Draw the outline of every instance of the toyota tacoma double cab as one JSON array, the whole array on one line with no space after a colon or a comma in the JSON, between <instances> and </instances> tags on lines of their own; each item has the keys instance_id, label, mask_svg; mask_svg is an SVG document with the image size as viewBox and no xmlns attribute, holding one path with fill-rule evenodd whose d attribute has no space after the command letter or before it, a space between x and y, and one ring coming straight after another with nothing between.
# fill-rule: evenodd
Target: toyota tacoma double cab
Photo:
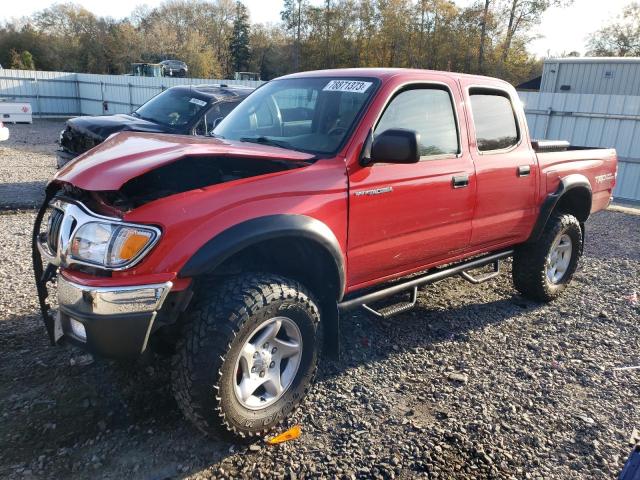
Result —
<instances>
[{"instance_id":1,"label":"toyota tacoma double cab","mask_svg":"<svg viewBox=\"0 0 640 480\"><path fill-rule=\"evenodd\" d=\"M457 274L474 284L498 275L501 261L513 256L513 283L522 295L543 302L551 301L568 287L582 253L587 217L609 205L616 178L616 151L572 146L562 141L530 141L523 108L513 87L493 78L435 71L392 69L341 69L293 74L271 81L254 91L217 126L209 138L122 131L59 171L46 188L46 199L36 218L33 239L34 272L44 322L52 344L69 343L105 357L134 358L153 348L173 355L172 387L181 410L205 434L220 432L247 439L261 436L285 419L301 401L311 386L321 353L338 357L341 313L363 307L375 317L387 317L413 307L419 287Z\"/></svg>"}]
</instances>

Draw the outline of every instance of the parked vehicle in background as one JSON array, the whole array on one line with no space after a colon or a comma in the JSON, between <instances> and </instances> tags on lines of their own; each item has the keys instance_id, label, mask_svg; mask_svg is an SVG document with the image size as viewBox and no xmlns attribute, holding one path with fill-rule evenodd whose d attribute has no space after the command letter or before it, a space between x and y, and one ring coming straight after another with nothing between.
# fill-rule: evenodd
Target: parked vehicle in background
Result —
<instances>
[{"instance_id":1,"label":"parked vehicle in background","mask_svg":"<svg viewBox=\"0 0 640 480\"><path fill-rule=\"evenodd\" d=\"M102 142L109 136L120 131L135 131L153 133L168 133L186 135L208 135L218 123L239 104L253 89L248 87L220 85L199 85L197 86L176 86L163 91L130 114L119 114L104 116L85 116L73 118L67 121L59 139L60 148L57 152L57 163L59 168L75 157L89 150Z\"/></svg>"},{"instance_id":2,"label":"parked vehicle in background","mask_svg":"<svg viewBox=\"0 0 640 480\"><path fill-rule=\"evenodd\" d=\"M255 72L235 72L234 75L234 79L237 80L245 80L256 81L260 81L260 74Z\"/></svg>"},{"instance_id":3,"label":"parked vehicle in background","mask_svg":"<svg viewBox=\"0 0 640 480\"><path fill-rule=\"evenodd\" d=\"M164 60L159 63L163 66L164 72L164 76L186 77L188 73L188 67L186 63L182 61L176 60Z\"/></svg>"},{"instance_id":4,"label":"parked vehicle in background","mask_svg":"<svg viewBox=\"0 0 640 480\"><path fill-rule=\"evenodd\" d=\"M132 63L131 74L129 74L133 76L154 77L160 77L165 76L165 72L164 68L161 64L143 63Z\"/></svg>"},{"instance_id":5,"label":"parked vehicle in background","mask_svg":"<svg viewBox=\"0 0 640 480\"><path fill-rule=\"evenodd\" d=\"M339 350L339 313L360 307L381 319L413 308L419 287L458 274L473 284L486 281L499 274L500 261L513 255L513 281L518 292L536 301L549 302L564 292L572 279L583 248L586 219L609 204L616 177L616 150L571 147L565 142L530 142L523 108L513 87L502 80L445 72L393 69L344 69L293 74L268 83L256 90L214 129L214 138L122 132L58 173L49 185L34 227L34 267L41 310L52 344L68 341L97 354L112 357L135 357L158 342L175 349L172 380L175 397L184 414L205 434L220 432L246 438L258 437L282 422L304 398L314 377L321 348L335 358ZM53 315L47 303L48 282L57 276L58 314ZM402 292L412 300L380 307L374 304ZM493 266L491 273L472 273L476 268Z\"/></svg>"},{"instance_id":6,"label":"parked vehicle in background","mask_svg":"<svg viewBox=\"0 0 640 480\"><path fill-rule=\"evenodd\" d=\"M2 122L0 120L0 141L4 141L8 140L10 135L9 132L8 128L4 126Z\"/></svg>"},{"instance_id":7,"label":"parked vehicle in background","mask_svg":"<svg viewBox=\"0 0 640 480\"><path fill-rule=\"evenodd\" d=\"M32 107L30 103L26 102L12 102L0 100L0 120L5 123L27 123L31 124L33 122Z\"/></svg>"}]
</instances>

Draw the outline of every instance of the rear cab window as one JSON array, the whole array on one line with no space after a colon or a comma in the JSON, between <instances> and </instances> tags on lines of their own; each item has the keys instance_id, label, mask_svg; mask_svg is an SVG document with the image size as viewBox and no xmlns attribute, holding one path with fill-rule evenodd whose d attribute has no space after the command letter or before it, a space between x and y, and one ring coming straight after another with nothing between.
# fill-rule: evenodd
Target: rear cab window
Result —
<instances>
[{"instance_id":1,"label":"rear cab window","mask_svg":"<svg viewBox=\"0 0 640 480\"><path fill-rule=\"evenodd\" d=\"M421 159L438 158L445 156L454 156L460 153L459 137L454 107L450 93L446 87L424 85L416 85L408 88L395 95L384 111L374 131L374 137L383 132L390 129L406 129L416 131L419 135L419 151Z\"/></svg>"},{"instance_id":2,"label":"rear cab window","mask_svg":"<svg viewBox=\"0 0 640 480\"><path fill-rule=\"evenodd\" d=\"M520 140L520 132L512 102L507 92L496 89L472 88L469 93L472 117L474 125L478 152L490 152L510 149L518 144Z\"/></svg>"}]
</instances>

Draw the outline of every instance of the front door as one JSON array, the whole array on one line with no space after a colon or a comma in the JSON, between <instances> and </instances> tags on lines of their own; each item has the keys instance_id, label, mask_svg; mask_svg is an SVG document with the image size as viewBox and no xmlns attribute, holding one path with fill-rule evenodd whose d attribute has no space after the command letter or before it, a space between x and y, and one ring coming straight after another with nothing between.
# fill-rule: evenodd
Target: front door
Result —
<instances>
[{"instance_id":1,"label":"front door","mask_svg":"<svg viewBox=\"0 0 640 480\"><path fill-rule=\"evenodd\" d=\"M455 108L460 102L460 93L455 83L418 83L403 87L388 100L381 116L373 128L373 136L389 129L403 128L418 131L421 162L405 165L378 163L365 167L354 165L349 170L349 189L348 284L354 289L375 281L418 270L423 266L454 255L467 247L470 241L475 189L474 163L462 144L461 129L466 135L466 128L458 122Z\"/></svg>"}]
</instances>

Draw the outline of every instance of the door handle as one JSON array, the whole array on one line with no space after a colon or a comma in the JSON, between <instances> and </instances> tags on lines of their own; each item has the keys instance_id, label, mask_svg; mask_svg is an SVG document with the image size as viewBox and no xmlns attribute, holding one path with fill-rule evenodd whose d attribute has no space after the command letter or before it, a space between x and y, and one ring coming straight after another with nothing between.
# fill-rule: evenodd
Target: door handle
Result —
<instances>
[{"instance_id":1,"label":"door handle","mask_svg":"<svg viewBox=\"0 0 640 480\"><path fill-rule=\"evenodd\" d=\"M466 187L469 185L469 176L465 174L463 175L452 176L452 184L454 189Z\"/></svg>"},{"instance_id":2,"label":"door handle","mask_svg":"<svg viewBox=\"0 0 640 480\"><path fill-rule=\"evenodd\" d=\"M522 166L518 166L517 173L519 177L522 177L530 175L531 169L532 168L528 165L524 165Z\"/></svg>"}]
</instances>

